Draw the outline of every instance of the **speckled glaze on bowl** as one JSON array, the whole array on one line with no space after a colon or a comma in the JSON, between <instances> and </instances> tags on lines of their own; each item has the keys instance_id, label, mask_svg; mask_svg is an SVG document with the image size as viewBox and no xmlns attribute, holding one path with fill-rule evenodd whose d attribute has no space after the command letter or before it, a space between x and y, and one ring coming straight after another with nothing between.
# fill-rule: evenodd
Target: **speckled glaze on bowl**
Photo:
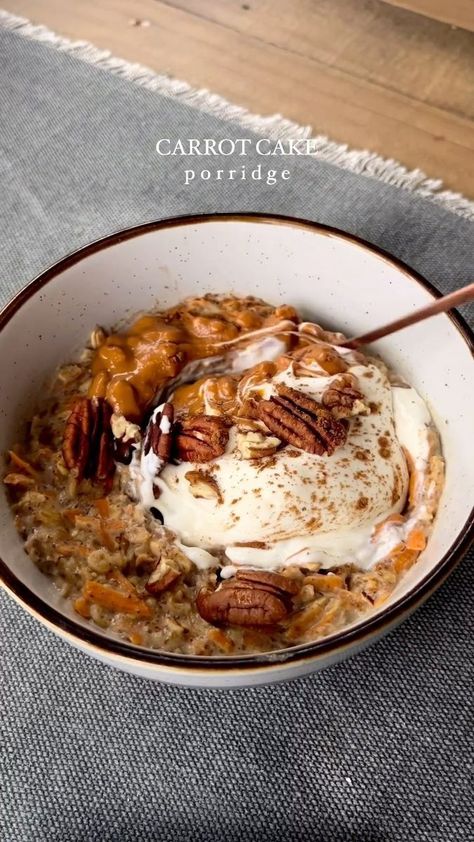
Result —
<instances>
[{"instance_id":1,"label":"speckled glaze on bowl","mask_svg":"<svg viewBox=\"0 0 474 842\"><path fill-rule=\"evenodd\" d=\"M250 214L188 217L148 224L105 238L63 259L24 288L0 314L0 386L1 402L0 449L2 453L18 438L19 428L47 376L84 344L94 324L110 325L156 303L166 308L186 296L214 291L256 295L275 303L293 303L305 316L349 334L359 333L429 302L439 294L425 280L392 257L345 233L301 220ZM446 484L432 537L416 565L409 571L384 607L364 620L324 640L267 654L215 658L177 655L143 649L107 635L78 616L24 553L2 486L0 493L0 575L4 589L33 616L74 646L111 665L144 677L188 686L239 687L291 679L325 667L360 650L402 621L441 584L468 548L474 533L474 464L465 457L471 452L474 425L473 335L458 316L441 315L377 343L375 349L419 390L430 406L439 429L447 465Z\"/></svg>"}]
</instances>

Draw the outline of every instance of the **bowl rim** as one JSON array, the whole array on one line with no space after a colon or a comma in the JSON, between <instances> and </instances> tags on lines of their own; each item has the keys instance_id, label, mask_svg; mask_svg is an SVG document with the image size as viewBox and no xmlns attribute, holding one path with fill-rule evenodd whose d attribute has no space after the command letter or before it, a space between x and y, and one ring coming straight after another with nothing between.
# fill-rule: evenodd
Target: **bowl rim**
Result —
<instances>
[{"instance_id":1,"label":"bowl rim","mask_svg":"<svg viewBox=\"0 0 474 842\"><path fill-rule=\"evenodd\" d=\"M323 639L275 651L247 655L211 656L186 655L142 648L102 634L90 627L82 626L45 602L17 577L4 560L0 557L0 585L24 608L49 628L64 633L75 644L111 657L165 670L205 674L259 671L316 660L339 651L362 646L367 639L382 634L405 617L437 589L458 564L474 539L474 507L451 547L424 577L392 605L348 628ZM254 212L237 213L214 213L183 215L153 221L126 228L100 238L64 256L38 275L20 290L0 311L0 332L23 305L47 283L68 268L94 253L128 240L160 229L203 224L210 222L248 222L292 226L315 232L322 232L358 245L392 264L409 278L423 287L435 299L441 297L441 292L418 272L385 250L355 235L332 226L298 217ZM474 333L460 314L452 311L447 314L470 351L474 354Z\"/></svg>"}]
</instances>

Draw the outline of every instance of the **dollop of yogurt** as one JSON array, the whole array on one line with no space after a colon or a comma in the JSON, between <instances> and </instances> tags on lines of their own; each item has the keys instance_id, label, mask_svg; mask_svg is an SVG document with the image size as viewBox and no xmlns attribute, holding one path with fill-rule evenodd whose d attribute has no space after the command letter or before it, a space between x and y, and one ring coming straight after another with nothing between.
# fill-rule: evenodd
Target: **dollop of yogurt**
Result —
<instances>
[{"instance_id":1,"label":"dollop of yogurt","mask_svg":"<svg viewBox=\"0 0 474 842\"><path fill-rule=\"evenodd\" d=\"M347 441L330 455L316 455L288 446L281 449L271 459L260 462L244 459L237 446L237 429L231 428L226 453L204 466L187 463L166 465L160 473L154 454L141 455L133 465L139 497L144 505L158 507L168 528L176 534L180 549L201 569L222 563L212 554L223 550L228 563L223 569L224 576L231 575L237 565L277 570L290 563L320 562L326 569L350 561L366 569L387 555L400 540L402 526L388 525L374 541L374 527L390 515L401 512L405 505L409 478L404 449L408 452L418 472L426 469L429 452L428 432L431 420L427 406L413 388L392 385L383 367L356 362L348 369L357 379L359 389L370 412L350 418ZM260 389L266 399L274 394L278 384L285 384L319 400L334 377L321 370L310 376L297 376L291 363ZM187 477L188 471L204 468L219 486L219 501L195 497ZM246 368L281 352L281 347L249 348L239 362Z\"/></svg>"}]
</instances>

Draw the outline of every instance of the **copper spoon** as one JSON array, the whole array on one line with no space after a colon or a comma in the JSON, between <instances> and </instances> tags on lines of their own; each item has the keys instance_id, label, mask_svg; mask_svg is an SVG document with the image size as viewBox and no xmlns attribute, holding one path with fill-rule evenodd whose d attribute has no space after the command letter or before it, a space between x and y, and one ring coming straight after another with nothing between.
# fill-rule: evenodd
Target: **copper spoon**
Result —
<instances>
[{"instance_id":1,"label":"copper spoon","mask_svg":"<svg viewBox=\"0 0 474 842\"><path fill-rule=\"evenodd\" d=\"M363 345L376 341L397 331L435 315L449 310L462 304L474 299L474 283L472 283L456 291L438 299L433 303L427 306L417 310L408 315L362 335L337 343L342 346L351 349L356 349Z\"/></svg>"}]
</instances>

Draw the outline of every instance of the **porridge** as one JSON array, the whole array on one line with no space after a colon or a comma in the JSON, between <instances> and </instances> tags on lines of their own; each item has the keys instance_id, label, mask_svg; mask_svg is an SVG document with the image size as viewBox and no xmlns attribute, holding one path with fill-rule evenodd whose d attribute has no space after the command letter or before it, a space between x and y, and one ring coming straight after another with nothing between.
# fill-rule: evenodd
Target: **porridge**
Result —
<instances>
[{"instance_id":1,"label":"porridge","mask_svg":"<svg viewBox=\"0 0 474 842\"><path fill-rule=\"evenodd\" d=\"M343 336L301 320L292 306L273 307L257 299L210 295L187 300L172 309L140 315L126 331L111 333L96 327L80 357L57 371L22 440L9 450L6 482L17 526L31 560L52 580L82 618L138 646L196 655L248 654L284 648L326 637L381 606L425 547L443 486L444 467L438 435L425 404L416 391L377 359L342 347Z\"/></svg>"}]
</instances>

